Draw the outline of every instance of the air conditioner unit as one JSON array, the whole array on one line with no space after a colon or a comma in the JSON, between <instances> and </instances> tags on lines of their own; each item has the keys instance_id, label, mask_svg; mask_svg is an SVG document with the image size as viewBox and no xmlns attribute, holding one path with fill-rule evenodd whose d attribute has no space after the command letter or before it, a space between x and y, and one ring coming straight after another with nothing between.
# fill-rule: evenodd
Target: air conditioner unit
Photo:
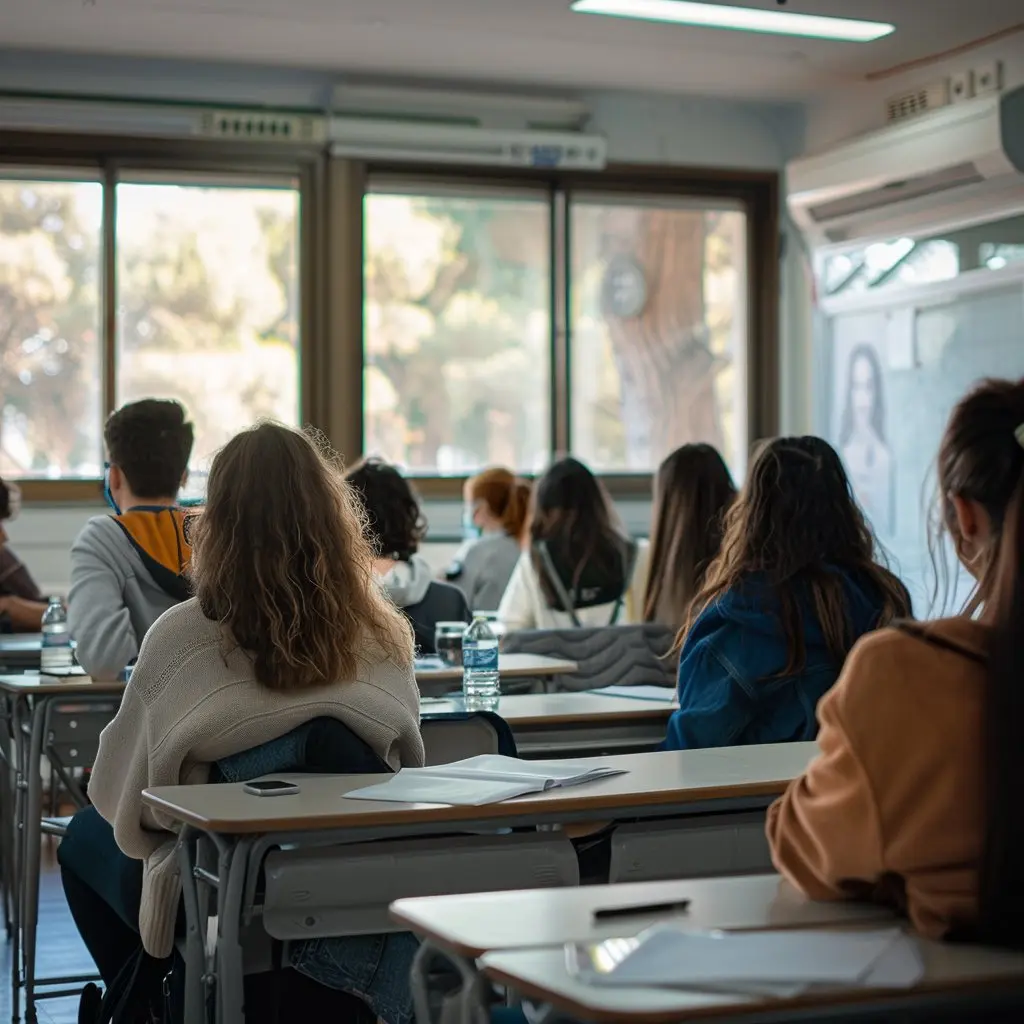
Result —
<instances>
[{"instance_id":1,"label":"air conditioner unit","mask_svg":"<svg viewBox=\"0 0 1024 1024\"><path fill-rule=\"evenodd\" d=\"M967 223L1012 205L1024 203L1024 86L1009 93L955 105L848 141L831 150L792 161L787 168L788 204L794 220L816 247L913 234L933 226Z\"/></svg>"},{"instance_id":2,"label":"air conditioner unit","mask_svg":"<svg viewBox=\"0 0 1024 1024\"><path fill-rule=\"evenodd\" d=\"M606 166L607 148L604 137L571 132L517 131L497 131L469 126L350 118L332 118L329 127L332 156L403 163L546 168L591 171L601 170Z\"/></svg>"}]
</instances>

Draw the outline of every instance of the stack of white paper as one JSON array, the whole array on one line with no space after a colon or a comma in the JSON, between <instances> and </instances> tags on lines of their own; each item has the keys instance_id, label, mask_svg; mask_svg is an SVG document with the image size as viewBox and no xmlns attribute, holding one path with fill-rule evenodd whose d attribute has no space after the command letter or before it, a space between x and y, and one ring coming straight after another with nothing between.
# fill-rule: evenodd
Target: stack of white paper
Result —
<instances>
[{"instance_id":1,"label":"stack of white paper","mask_svg":"<svg viewBox=\"0 0 1024 1024\"><path fill-rule=\"evenodd\" d=\"M625 697L634 699L672 703L676 700L676 691L675 687L648 685L624 686L615 685L589 691L594 694L618 697Z\"/></svg>"},{"instance_id":2,"label":"stack of white paper","mask_svg":"<svg viewBox=\"0 0 1024 1024\"><path fill-rule=\"evenodd\" d=\"M563 761L526 761L499 755L481 755L458 762L427 768L404 768L386 782L347 793L348 797L359 799L475 806L498 802L530 793L542 792L553 788L577 785L625 772L621 769Z\"/></svg>"},{"instance_id":3,"label":"stack of white paper","mask_svg":"<svg viewBox=\"0 0 1024 1024\"><path fill-rule=\"evenodd\" d=\"M606 958L603 969L587 973L594 984L610 986L678 988L791 998L818 987L909 988L921 981L925 969L916 942L898 929L836 931L804 930L732 933L691 931L665 926L649 930L612 965Z\"/></svg>"}]
</instances>

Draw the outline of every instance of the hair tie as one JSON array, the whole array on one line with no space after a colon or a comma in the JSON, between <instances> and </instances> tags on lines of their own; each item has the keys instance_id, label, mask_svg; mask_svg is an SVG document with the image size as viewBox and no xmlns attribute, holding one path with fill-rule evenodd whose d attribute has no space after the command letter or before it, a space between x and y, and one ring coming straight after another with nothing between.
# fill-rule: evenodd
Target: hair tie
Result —
<instances>
[{"instance_id":1,"label":"hair tie","mask_svg":"<svg viewBox=\"0 0 1024 1024\"><path fill-rule=\"evenodd\" d=\"M1024 448L1024 421L1014 430L1014 435L1016 440L1021 447Z\"/></svg>"}]
</instances>

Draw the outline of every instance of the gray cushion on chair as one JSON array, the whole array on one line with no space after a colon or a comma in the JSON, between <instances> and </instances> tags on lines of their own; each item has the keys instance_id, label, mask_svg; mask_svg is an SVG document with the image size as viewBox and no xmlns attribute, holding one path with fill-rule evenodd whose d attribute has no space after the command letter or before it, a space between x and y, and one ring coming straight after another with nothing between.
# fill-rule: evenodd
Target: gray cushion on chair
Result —
<instances>
[{"instance_id":1,"label":"gray cushion on chair","mask_svg":"<svg viewBox=\"0 0 1024 1024\"><path fill-rule=\"evenodd\" d=\"M639 625L549 630L528 630L510 633L503 639L502 650L506 653L520 653L549 656L574 661L579 665L578 674L557 677L557 689L577 691L595 689L612 685L655 685L672 687L676 685L677 657L664 657L673 645L674 633L663 625L643 624Z\"/></svg>"}]
</instances>

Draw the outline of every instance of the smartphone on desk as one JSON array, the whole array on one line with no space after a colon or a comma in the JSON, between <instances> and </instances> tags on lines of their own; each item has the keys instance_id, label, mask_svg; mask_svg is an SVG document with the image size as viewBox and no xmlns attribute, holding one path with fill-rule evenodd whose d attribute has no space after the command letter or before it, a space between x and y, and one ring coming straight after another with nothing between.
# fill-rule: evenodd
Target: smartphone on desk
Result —
<instances>
[{"instance_id":1,"label":"smartphone on desk","mask_svg":"<svg viewBox=\"0 0 1024 1024\"><path fill-rule=\"evenodd\" d=\"M293 795L300 793L300 787L296 784L281 780L262 780L245 783L242 790L246 793L262 797Z\"/></svg>"}]
</instances>

